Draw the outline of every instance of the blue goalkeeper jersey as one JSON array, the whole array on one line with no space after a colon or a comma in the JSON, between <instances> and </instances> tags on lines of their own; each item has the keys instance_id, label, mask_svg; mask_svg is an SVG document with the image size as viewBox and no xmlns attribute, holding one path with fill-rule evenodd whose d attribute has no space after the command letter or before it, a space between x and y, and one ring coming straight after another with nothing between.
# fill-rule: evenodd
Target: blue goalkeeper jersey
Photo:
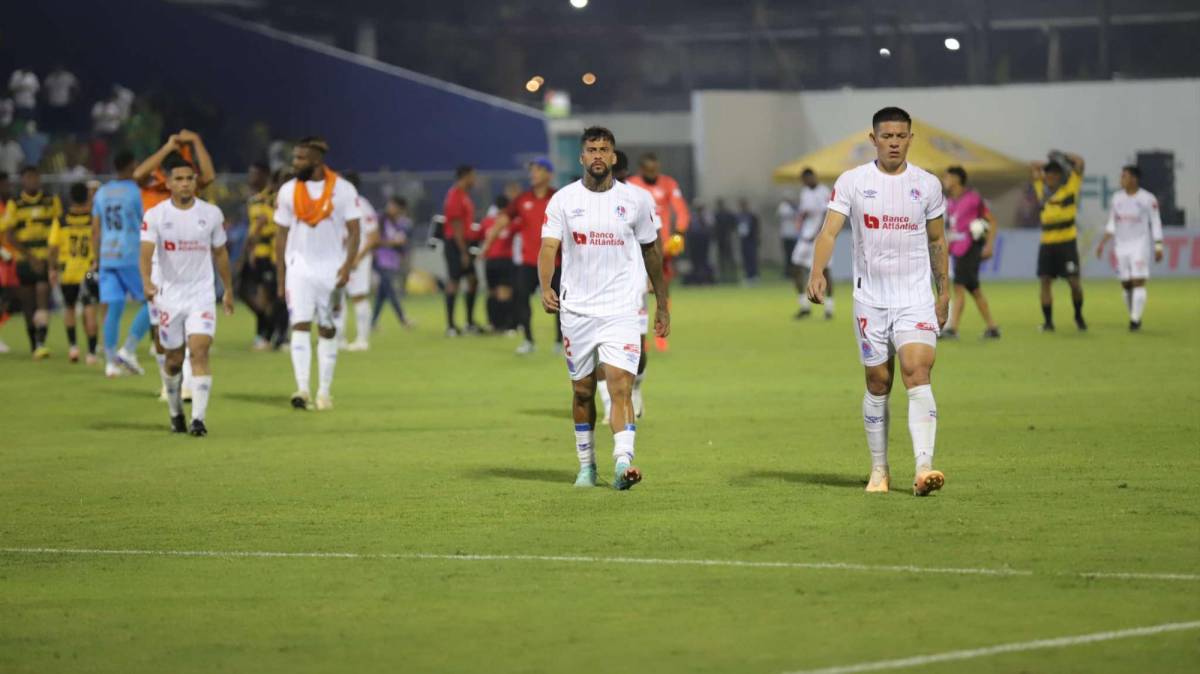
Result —
<instances>
[{"instance_id":1,"label":"blue goalkeeper jersey","mask_svg":"<svg viewBox=\"0 0 1200 674\"><path fill-rule=\"evenodd\" d=\"M120 268L137 267L140 248L140 228L143 215L141 192L134 180L116 180L105 184L95 194L92 213L100 225L99 264L101 268Z\"/></svg>"}]
</instances>

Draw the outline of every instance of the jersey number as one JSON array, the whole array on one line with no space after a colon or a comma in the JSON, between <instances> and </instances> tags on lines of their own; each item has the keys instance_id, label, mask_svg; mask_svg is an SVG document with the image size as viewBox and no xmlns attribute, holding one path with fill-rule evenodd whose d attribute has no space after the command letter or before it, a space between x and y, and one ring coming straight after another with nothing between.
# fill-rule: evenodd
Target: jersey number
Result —
<instances>
[{"instance_id":1,"label":"jersey number","mask_svg":"<svg viewBox=\"0 0 1200 674\"><path fill-rule=\"evenodd\" d=\"M70 235L69 240L69 252L71 257L76 258L86 258L90 256L90 236Z\"/></svg>"},{"instance_id":2,"label":"jersey number","mask_svg":"<svg viewBox=\"0 0 1200 674\"><path fill-rule=\"evenodd\" d=\"M121 213L122 209L120 204L110 204L105 206L104 211L104 224L106 229L112 231L118 231L122 230L122 226Z\"/></svg>"}]
</instances>

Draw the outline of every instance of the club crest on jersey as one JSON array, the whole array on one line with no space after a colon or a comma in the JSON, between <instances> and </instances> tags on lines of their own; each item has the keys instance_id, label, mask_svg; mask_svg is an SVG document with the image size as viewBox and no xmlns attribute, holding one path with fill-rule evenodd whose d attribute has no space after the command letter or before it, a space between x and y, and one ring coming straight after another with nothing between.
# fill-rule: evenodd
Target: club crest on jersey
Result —
<instances>
[{"instance_id":1,"label":"club crest on jersey","mask_svg":"<svg viewBox=\"0 0 1200 674\"><path fill-rule=\"evenodd\" d=\"M874 199L877 195L877 191L873 189L868 189L863 191L862 195L864 199Z\"/></svg>"},{"instance_id":2,"label":"club crest on jersey","mask_svg":"<svg viewBox=\"0 0 1200 674\"><path fill-rule=\"evenodd\" d=\"M627 209L622 205L617 204L615 211L617 216L620 220L625 220L627 215Z\"/></svg>"},{"instance_id":3,"label":"club crest on jersey","mask_svg":"<svg viewBox=\"0 0 1200 674\"><path fill-rule=\"evenodd\" d=\"M922 195L919 189L914 188L909 191L910 200L915 203L920 201Z\"/></svg>"}]
</instances>

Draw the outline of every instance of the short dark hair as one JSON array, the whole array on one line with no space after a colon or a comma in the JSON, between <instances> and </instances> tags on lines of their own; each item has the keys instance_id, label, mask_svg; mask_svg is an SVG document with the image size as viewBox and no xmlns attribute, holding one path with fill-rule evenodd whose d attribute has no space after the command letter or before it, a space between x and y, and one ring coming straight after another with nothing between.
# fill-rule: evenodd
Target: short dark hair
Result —
<instances>
[{"instance_id":1,"label":"short dark hair","mask_svg":"<svg viewBox=\"0 0 1200 674\"><path fill-rule=\"evenodd\" d=\"M911 127L912 120L910 115L904 110L898 107L890 106L881 109L874 114L872 120L872 128L878 128L881 123L888 122L902 122L907 124Z\"/></svg>"},{"instance_id":2,"label":"short dark hair","mask_svg":"<svg viewBox=\"0 0 1200 674\"><path fill-rule=\"evenodd\" d=\"M606 140L615 147L616 143L615 137L612 131L605 127L599 126L592 126L585 129L582 133L580 139L581 145L591 141Z\"/></svg>"},{"instance_id":3,"label":"short dark hair","mask_svg":"<svg viewBox=\"0 0 1200 674\"><path fill-rule=\"evenodd\" d=\"M469 174L475 171L474 167L468 164L464 164L458 166L455 171L456 179L460 179Z\"/></svg>"},{"instance_id":4,"label":"short dark hair","mask_svg":"<svg viewBox=\"0 0 1200 674\"><path fill-rule=\"evenodd\" d=\"M172 152L163 159L162 168L165 174L169 176L174 169L184 167L189 168L195 171L195 167L189 162L178 152Z\"/></svg>"},{"instance_id":5,"label":"short dark hair","mask_svg":"<svg viewBox=\"0 0 1200 674\"><path fill-rule=\"evenodd\" d=\"M958 165L949 167L945 173L957 176L960 182L960 184L965 186L967 183L967 174L964 168Z\"/></svg>"},{"instance_id":6,"label":"short dark hair","mask_svg":"<svg viewBox=\"0 0 1200 674\"><path fill-rule=\"evenodd\" d=\"M123 171L130 167L135 161L135 156L130 150L121 150L114 155L113 166L118 171Z\"/></svg>"},{"instance_id":7,"label":"short dark hair","mask_svg":"<svg viewBox=\"0 0 1200 674\"><path fill-rule=\"evenodd\" d=\"M613 167L614 172L628 171L628 156L621 150L615 150L616 157L616 161Z\"/></svg>"},{"instance_id":8,"label":"short dark hair","mask_svg":"<svg viewBox=\"0 0 1200 674\"><path fill-rule=\"evenodd\" d=\"M646 152L641 155L639 159L639 165L648 162L654 162L659 161L657 154L653 152Z\"/></svg>"},{"instance_id":9,"label":"short dark hair","mask_svg":"<svg viewBox=\"0 0 1200 674\"><path fill-rule=\"evenodd\" d=\"M1056 173L1061 175L1065 174L1063 166L1057 162L1050 161L1043 168L1043 173Z\"/></svg>"},{"instance_id":10,"label":"short dark hair","mask_svg":"<svg viewBox=\"0 0 1200 674\"><path fill-rule=\"evenodd\" d=\"M361 184L361 178L358 172L350 170L342 172L341 176L345 179L358 190Z\"/></svg>"},{"instance_id":11,"label":"short dark hair","mask_svg":"<svg viewBox=\"0 0 1200 674\"><path fill-rule=\"evenodd\" d=\"M87 185L81 182L78 182L71 185L69 189L69 196L70 200L73 205L82 205L87 203L89 195Z\"/></svg>"},{"instance_id":12,"label":"short dark hair","mask_svg":"<svg viewBox=\"0 0 1200 674\"><path fill-rule=\"evenodd\" d=\"M1122 172L1127 172L1136 179L1140 181L1141 177L1141 172L1139 167L1135 165L1126 165L1122 167Z\"/></svg>"},{"instance_id":13,"label":"short dark hair","mask_svg":"<svg viewBox=\"0 0 1200 674\"><path fill-rule=\"evenodd\" d=\"M507 196L503 194L501 194L495 197L494 204L498 209L505 209L509 204L509 200Z\"/></svg>"},{"instance_id":14,"label":"short dark hair","mask_svg":"<svg viewBox=\"0 0 1200 674\"><path fill-rule=\"evenodd\" d=\"M29 174L38 174L39 172L38 168L34 165L26 165L21 169L20 174L22 177Z\"/></svg>"},{"instance_id":15,"label":"short dark hair","mask_svg":"<svg viewBox=\"0 0 1200 674\"><path fill-rule=\"evenodd\" d=\"M312 135L301 138L297 143L297 146L317 151L325 155L329 150L329 144L323 137Z\"/></svg>"},{"instance_id":16,"label":"short dark hair","mask_svg":"<svg viewBox=\"0 0 1200 674\"><path fill-rule=\"evenodd\" d=\"M404 197L398 196L393 196L389 198L390 202L394 204L398 207L407 209L408 205L407 201Z\"/></svg>"},{"instance_id":17,"label":"short dark hair","mask_svg":"<svg viewBox=\"0 0 1200 674\"><path fill-rule=\"evenodd\" d=\"M264 173L270 174L270 168L268 164L263 161L259 160L251 163L250 168L258 170Z\"/></svg>"},{"instance_id":18,"label":"short dark hair","mask_svg":"<svg viewBox=\"0 0 1200 674\"><path fill-rule=\"evenodd\" d=\"M807 167L802 170L801 177L807 177L805 176L815 175L814 171L811 167Z\"/></svg>"}]
</instances>

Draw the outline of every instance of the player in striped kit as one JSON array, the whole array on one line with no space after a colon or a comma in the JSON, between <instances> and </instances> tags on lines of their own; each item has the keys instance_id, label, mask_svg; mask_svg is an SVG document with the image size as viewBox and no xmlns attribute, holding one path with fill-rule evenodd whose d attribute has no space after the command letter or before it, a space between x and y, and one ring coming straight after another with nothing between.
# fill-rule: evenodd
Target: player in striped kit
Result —
<instances>
[{"instance_id":1,"label":"player in striped kit","mask_svg":"<svg viewBox=\"0 0 1200 674\"><path fill-rule=\"evenodd\" d=\"M910 115L900 108L890 107L879 110L873 117L870 139L877 151L877 159L843 173L835 184L825 221L817 240L808 294L813 303L823 303L827 286L823 273L833 252L836 236L849 220L853 235L853 291L856 339L867 380L862 410L872 468L866 492L888 492L891 477L887 461L888 397L892 387L896 355L909 399L908 423L915 457L914 495L923 496L943 487L944 475L932 467L938 413L930 384L930 373L934 364L937 335L947 320L950 294L948 251L944 225L945 206L939 178L906 162L912 136ZM937 294L931 293L931 278Z\"/></svg>"},{"instance_id":2,"label":"player in striped kit","mask_svg":"<svg viewBox=\"0 0 1200 674\"><path fill-rule=\"evenodd\" d=\"M671 330L664 277L658 219L652 199L646 191L614 180L612 169L616 161L614 136L608 129L593 126L582 133L580 161L585 170L584 178L557 191L546 207L538 265L544 310L561 316L567 367L573 383L573 414L580 469L575 484L578 488L596 486L594 439L596 412L597 365L603 368L613 403L610 426L614 434L614 489L628 489L643 479L639 470L633 466L636 426L632 401L632 387L641 354L638 313L642 306L648 274L656 297L655 335L665 339ZM562 252L561 286L557 293L551 286L555 259Z\"/></svg>"},{"instance_id":3,"label":"player in striped kit","mask_svg":"<svg viewBox=\"0 0 1200 674\"><path fill-rule=\"evenodd\" d=\"M1154 262L1163 260L1163 237L1161 217L1156 197L1147 190L1140 188L1140 171L1137 166L1130 165L1123 168L1120 181L1122 189L1113 196L1110 214L1103 237L1097 247L1096 254L1099 259L1108 241L1115 239L1115 253L1118 272L1130 317L1129 329L1134 332L1140 330L1147 297L1146 284L1150 272L1149 249L1152 238L1154 249Z\"/></svg>"}]
</instances>

